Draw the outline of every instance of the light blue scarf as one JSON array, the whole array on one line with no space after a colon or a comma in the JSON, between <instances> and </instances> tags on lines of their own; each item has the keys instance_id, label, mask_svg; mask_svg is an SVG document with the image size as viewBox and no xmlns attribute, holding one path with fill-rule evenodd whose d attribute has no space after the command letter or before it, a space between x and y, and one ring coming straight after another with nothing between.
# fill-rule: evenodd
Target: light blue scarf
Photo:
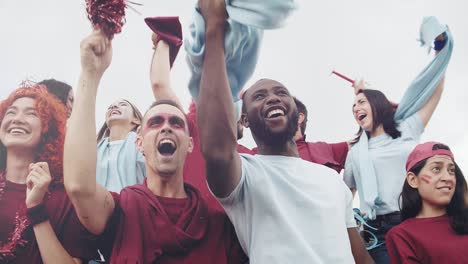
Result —
<instances>
[{"instance_id":1,"label":"light blue scarf","mask_svg":"<svg viewBox=\"0 0 468 264\"><path fill-rule=\"evenodd\" d=\"M108 163L109 155L109 138L107 137L100 141L97 147L97 162L96 179L98 183L107 189L113 187L112 189L121 189L125 187L144 182L146 174L145 167L145 161L143 156L137 148L135 141L137 136L136 132L129 132L123 143L119 147L117 157L118 170L118 175L109 175ZM122 183L122 186L108 186L108 181L109 177L119 177L119 181Z\"/></svg>"},{"instance_id":2,"label":"light blue scarf","mask_svg":"<svg viewBox=\"0 0 468 264\"><path fill-rule=\"evenodd\" d=\"M444 47L439 53L423 70L408 87L395 113L394 120L398 123L409 117L420 110L425 104L434 92L444 74L450 60L453 48L453 38L446 25L441 25L435 17L425 17L421 25L420 32L420 37L421 45L430 48L433 42L437 36L445 32L447 36L447 42ZM353 167L353 174L359 176L355 178L360 199L365 202L361 202L361 210L367 213L366 218L371 219L375 219L376 215L376 209L382 202L379 193L375 170L370 157L368 147L368 138L366 133L362 133L359 140L350 151L354 151L352 163L359 165Z\"/></svg>"},{"instance_id":3,"label":"light blue scarf","mask_svg":"<svg viewBox=\"0 0 468 264\"><path fill-rule=\"evenodd\" d=\"M286 19L296 7L294 0L226 0L226 9L229 16L227 28L225 35L225 58L229 83L236 110L236 115L239 115L241 108L241 103L239 97L240 92L255 70L264 29L272 29L280 27L284 24ZM196 5L193 17L193 21L190 27L190 34L184 44L185 49L187 53L187 61L192 72L191 78L189 82L189 90L195 102L197 102L200 88L200 83L203 64L205 44L205 22Z\"/></svg>"}]
</instances>

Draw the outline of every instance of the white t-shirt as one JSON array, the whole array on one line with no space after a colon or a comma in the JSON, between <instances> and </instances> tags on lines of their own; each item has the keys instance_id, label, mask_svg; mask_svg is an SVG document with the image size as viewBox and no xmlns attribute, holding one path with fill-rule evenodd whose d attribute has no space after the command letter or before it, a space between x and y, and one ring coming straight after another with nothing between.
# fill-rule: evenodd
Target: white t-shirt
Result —
<instances>
[{"instance_id":1,"label":"white t-shirt","mask_svg":"<svg viewBox=\"0 0 468 264\"><path fill-rule=\"evenodd\" d=\"M252 264L261 263L269 264L280 263L334 263L354 263L347 228L356 227L352 209L352 194L336 172L330 168L293 157L241 154L242 168L242 174L239 184L227 198L218 198L234 226L241 245L243 249L249 257Z\"/></svg>"},{"instance_id":2,"label":"white t-shirt","mask_svg":"<svg viewBox=\"0 0 468 264\"><path fill-rule=\"evenodd\" d=\"M411 152L418 143L421 135L424 130L424 126L423 121L419 114L416 113L398 124L398 128L401 133L401 137L394 139L387 134L383 134L374 138L370 138L368 143L369 149L369 154L375 170L379 195L384 204L376 207L376 215L382 215L398 211L400 211L398 203L400 194L402 190L406 175L405 165L408 157ZM358 170L360 164L355 164L353 157L354 153L351 149L348 154L344 172L344 180L350 188L356 188L355 178L360 177Z\"/></svg>"}]
</instances>

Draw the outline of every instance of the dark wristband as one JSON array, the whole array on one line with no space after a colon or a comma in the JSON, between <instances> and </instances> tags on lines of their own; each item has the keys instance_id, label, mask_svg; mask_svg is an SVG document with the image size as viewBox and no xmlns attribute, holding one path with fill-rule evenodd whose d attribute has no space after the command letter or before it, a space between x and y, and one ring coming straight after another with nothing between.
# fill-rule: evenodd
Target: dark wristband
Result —
<instances>
[{"instance_id":1,"label":"dark wristband","mask_svg":"<svg viewBox=\"0 0 468 264\"><path fill-rule=\"evenodd\" d=\"M447 42L447 37L444 32L444 36L443 40L435 40L434 43L434 50L438 51L442 50Z\"/></svg>"},{"instance_id":2,"label":"dark wristband","mask_svg":"<svg viewBox=\"0 0 468 264\"><path fill-rule=\"evenodd\" d=\"M27 216L32 226L43 222L48 220L49 218L47 211L43 203L42 203L38 205L27 209Z\"/></svg>"}]
</instances>

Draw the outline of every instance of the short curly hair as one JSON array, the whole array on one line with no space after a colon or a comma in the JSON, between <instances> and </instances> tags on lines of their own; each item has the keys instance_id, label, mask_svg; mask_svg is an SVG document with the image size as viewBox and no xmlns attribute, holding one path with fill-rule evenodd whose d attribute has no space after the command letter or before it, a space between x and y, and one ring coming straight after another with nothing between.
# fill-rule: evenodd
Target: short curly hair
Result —
<instances>
[{"instance_id":1,"label":"short curly hair","mask_svg":"<svg viewBox=\"0 0 468 264\"><path fill-rule=\"evenodd\" d=\"M48 164L52 179L51 187L63 183L63 152L65 135L66 121L66 111L65 107L55 96L51 95L43 85L37 84L29 87L27 86L21 87L12 92L5 100L0 103L0 124L2 123L7 110L18 98L28 97L35 100L35 107L42 125L41 138L40 142L36 148L35 161L47 162ZM0 141L0 171L6 171L6 147Z\"/></svg>"}]
</instances>

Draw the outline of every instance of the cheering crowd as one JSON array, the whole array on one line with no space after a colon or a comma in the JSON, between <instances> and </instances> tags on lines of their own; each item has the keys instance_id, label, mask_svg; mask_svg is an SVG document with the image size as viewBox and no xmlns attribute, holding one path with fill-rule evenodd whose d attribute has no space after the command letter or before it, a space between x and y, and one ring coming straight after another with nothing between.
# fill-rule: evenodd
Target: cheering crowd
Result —
<instances>
[{"instance_id":1,"label":"cheering crowd","mask_svg":"<svg viewBox=\"0 0 468 264\"><path fill-rule=\"evenodd\" d=\"M419 142L421 136L442 97L445 75L453 47L453 37L447 26L439 23L434 17L425 18L421 27L422 40L435 50L435 57L411 84L398 104L389 101L382 91L370 89L363 80L352 82L355 94L352 112L359 129L355 138L338 143L306 142L307 107L292 94L293 89L274 79L259 79L250 87L243 87L254 69L263 28L273 27L281 23L278 13L289 13L291 1L258 2L260 6L248 6L249 1L237 0L238 5L220 0L199 0L191 31L193 39L186 42L187 60L192 76L188 87L193 98L188 113L184 112L176 90L171 87L171 68L182 43L181 25L176 17L147 18L146 22L153 32L151 40L154 51L149 72L154 103L143 112L127 99L117 100L107 108L104 125L97 131L95 116L97 96L101 80L113 60L112 38L107 31L97 27L80 43L81 70L75 96L71 85L52 79L21 86L0 102L0 263L214 263L468 263L468 189L465 177L449 147L441 142ZM238 143L245 127L250 129L257 148L250 149ZM265 17L263 21L254 15L239 12L250 8ZM352 207L356 191L360 199L360 209ZM255 27L244 21L246 17L256 23Z\"/></svg>"}]
</instances>

